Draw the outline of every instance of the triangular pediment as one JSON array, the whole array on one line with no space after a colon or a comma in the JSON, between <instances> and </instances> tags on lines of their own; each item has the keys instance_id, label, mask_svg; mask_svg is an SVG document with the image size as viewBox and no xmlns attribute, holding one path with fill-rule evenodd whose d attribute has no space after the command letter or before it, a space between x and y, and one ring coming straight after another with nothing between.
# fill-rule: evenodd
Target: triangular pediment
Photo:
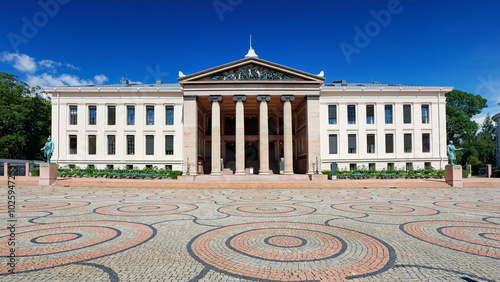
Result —
<instances>
[{"instance_id":1,"label":"triangular pediment","mask_svg":"<svg viewBox=\"0 0 500 282\"><path fill-rule=\"evenodd\" d=\"M244 59L186 76L178 79L181 85L187 84L222 83L304 83L323 84L324 78L280 65L256 58L246 58Z\"/></svg>"}]
</instances>

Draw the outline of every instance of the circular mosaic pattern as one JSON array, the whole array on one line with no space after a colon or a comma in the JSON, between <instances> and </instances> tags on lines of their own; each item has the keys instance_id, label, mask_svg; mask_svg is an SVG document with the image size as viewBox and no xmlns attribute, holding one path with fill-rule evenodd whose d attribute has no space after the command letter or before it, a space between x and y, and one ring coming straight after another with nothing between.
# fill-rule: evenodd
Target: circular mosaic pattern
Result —
<instances>
[{"instance_id":1,"label":"circular mosaic pattern","mask_svg":"<svg viewBox=\"0 0 500 282\"><path fill-rule=\"evenodd\" d=\"M289 196L264 195L243 195L241 196L231 196L227 197L227 199L235 201L253 202L258 201L265 202L286 201L290 200L293 198Z\"/></svg>"},{"instance_id":2,"label":"circular mosaic pattern","mask_svg":"<svg viewBox=\"0 0 500 282\"><path fill-rule=\"evenodd\" d=\"M232 205L219 208L218 211L229 215L251 217L282 217L297 216L304 215L312 213L316 211L315 209L310 207L298 205L267 204L239 204L237 205Z\"/></svg>"},{"instance_id":3,"label":"circular mosaic pattern","mask_svg":"<svg viewBox=\"0 0 500 282\"><path fill-rule=\"evenodd\" d=\"M18 259L16 265L16 272L36 270L88 260L120 252L144 243L155 236L157 230L147 225L139 223L112 221L81 221L38 225L16 228L16 255ZM10 238L10 230L0 230L0 242L5 242ZM10 247L4 243L0 245L0 257L6 258ZM1 264L0 269L0 275L8 272L7 264Z\"/></svg>"},{"instance_id":4,"label":"circular mosaic pattern","mask_svg":"<svg viewBox=\"0 0 500 282\"><path fill-rule=\"evenodd\" d=\"M204 200L208 200L213 198L213 196L209 195L201 195L177 194L174 194L170 195L164 195L148 196L147 199L150 200L166 200L183 201Z\"/></svg>"},{"instance_id":5,"label":"circular mosaic pattern","mask_svg":"<svg viewBox=\"0 0 500 282\"><path fill-rule=\"evenodd\" d=\"M136 203L132 204L119 204L101 207L94 210L95 213L106 215L121 216L149 216L164 215L180 213L189 211L193 210L197 208L197 206L189 204L179 203Z\"/></svg>"},{"instance_id":6,"label":"circular mosaic pattern","mask_svg":"<svg viewBox=\"0 0 500 282\"><path fill-rule=\"evenodd\" d=\"M404 194L381 194L380 197L385 198L393 199L412 200L449 200L452 198L443 196L424 195Z\"/></svg>"},{"instance_id":7,"label":"circular mosaic pattern","mask_svg":"<svg viewBox=\"0 0 500 282\"><path fill-rule=\"evenodd\" d=\"M495 224L469 222L451 221L423 221L408 223L401 225L400 229L407 234L423 241L455 250L478 255L500 259L500 226Z\"/></svg>"},{"instance_id":8,"label":"circular mosaic pattern","mask_svg":"<svg viewBox=\"0 0 500 282\"><path fill-rule=\"evenodd\" d=\"M294 281L326 280L331 281L370 275L386 270L393 265L395 256L392 248L380 240L365 234L342 228L314 224L285 222L263 222L228 226L219 228L203 233L192 239L188 245L188 250L193 257L209 268L241 278L254 279L264 279ZM295 273L301 273L300 277Z\"/></svg>"},{"instance_id":9,"label":"circular mosaic pattern","mask_svg":"<svg viewBox=\"0 0 500 282\"><path fill-rule=\"evenodd\" d=\"M334 201L360 201L369 200L373 199L371 197L363 196L351 196L333 195L306 195L305 198L317 200Z\"/></svg>"},{"instance_id":10,"label":"circular mosaic pattern","mask_svg":"<svg viewBox=\"0 0 500 282\"><path fill-rule=\"evenodd\" d=\"M81 207L86 206L90 204L89 202L79 201L31 201L27 202L16 202L15 212L50 212L58 210L62 210ZM7 210L9 206L5 205L0 206L0 210Z\"/></svg>"},{"instance_id":11,"label":"circular mosaic pattern","mask_svg":"<svg viewBox=\"0 0 500 282\"><path fill-rule=\"evenodd\" d=\"M67 196L64 198L71 199L78 199L97 200L101 200L120 199L124 199L129 198L136 197L139 195L137 194L116 194L112 193L113 194L93 194L83 195L71 196Z\"/></svg>"},{"instance_id":12,"label":"circular mosaic pattern","mask_svg":"<svg viewBox=\"0 0 500 282\"><path fill-rule=\"evenodd\" d=\"M480 202L476 201L466 202L452 202L444 201L442 202L438 202L434 203L435 205L443 207L461 209L472 211L493 212L500 213L500 203L496 202Z\"/></svg>"},{"instance_id":13,"label":"circular mosaic pattern","mask_svg":"<svg viewBox=\"0 0 500 282\"><path fill-rule=\"evenodd\" d=\"M343 204L336 204L331 206L332 208L340 210L361 213L380 215L389 215L400 216L409 215L413 216L428 215L434 215L440 212L433 209L422 207L403 204L381 203L368 203L364 204L352 203L345 203Z\"/></svg>"}]
</instances>

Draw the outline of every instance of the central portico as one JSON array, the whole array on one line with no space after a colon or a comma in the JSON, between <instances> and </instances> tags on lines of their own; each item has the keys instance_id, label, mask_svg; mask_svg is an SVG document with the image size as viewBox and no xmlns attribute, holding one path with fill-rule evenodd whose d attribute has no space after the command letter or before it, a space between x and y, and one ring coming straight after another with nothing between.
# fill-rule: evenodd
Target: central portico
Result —
<instances>
[{"instance_id":1,"label":"central portico","mask_svg":"<svg viewBox=\"0 0 500 282\"><path fill-rule=\"evenodd\" d=\"M320 163L319 97L324 78L259 59L251 49L244 59L177 79L183 88L184 104L183 122L184 164L183 171L192 175L209 174L213 176L232 174L239 176L251 174L267 175L280 173L280 159L284 165L281 169L283 174L314 174L316 162Z\"/></svg>"}]
</instances>

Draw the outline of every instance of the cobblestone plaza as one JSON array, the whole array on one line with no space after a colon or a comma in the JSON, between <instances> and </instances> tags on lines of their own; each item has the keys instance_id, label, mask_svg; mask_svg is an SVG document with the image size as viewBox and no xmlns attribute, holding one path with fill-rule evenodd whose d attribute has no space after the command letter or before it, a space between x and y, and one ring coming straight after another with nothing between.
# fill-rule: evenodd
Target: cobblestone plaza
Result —
<instances>
[{"instance_id":1,"label":"cobblestone plaza","mask_svg":"<svg viewBox=\"0 0 500 282\"><path fill-rule=\"evenodd\" d=\"M13 232L5 228L0 231L1 252L0 281L315 281L398 281L494 281L500 278L500 188L384 189L209 189L191 190L183 189L39 187L16 186L15 274L9 274L8 257L11 250L7 243ZM2 224L8 227L7 186L1 186L4 203L0 203Z\"/></svg>"}]
</instances>

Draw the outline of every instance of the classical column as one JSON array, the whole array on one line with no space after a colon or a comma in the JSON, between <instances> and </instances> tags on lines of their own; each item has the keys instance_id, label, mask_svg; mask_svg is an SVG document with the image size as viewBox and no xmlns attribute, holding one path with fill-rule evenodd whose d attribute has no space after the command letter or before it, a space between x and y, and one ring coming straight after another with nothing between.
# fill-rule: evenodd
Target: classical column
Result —
<instances>
[{"instance_id":1,"label":"classical column","mask_svg":"<svg viewBox=\"0 0 500 282\"><path fill-rule=\"evenodd\" d=\"M246 101L246 95L233 95L233 100L236 104L236 150L235 154L236 162L235 175L246 175L245 168L245 142L244 119L244 104Z\"/></svg>"},{"instance_id":2,"label":"classical column","mask_svg":"<svg viewBox=\"0 0 500 282\"><path fill-rule=\"evenodd\" d=\"M321 174L321 163L320 140L320 127L318 126L320 122L319 113L319 95L306 95L307 121L307 174L313 174L317 171ZM318 162L316 165L316 161Z\"/></svg>"},{"instance_id":3,"label":"classical column","mask_svg":"<svg viewBox=\"0 0 500 282\"><path fill-rule=\"evenodd\" d=\"M197 102L198 96L194 95L184 95L184 105L183 118L184 122L183 129L184 150L183 163L183 175L187 175L188 169L189 165L189 175L197 175L198 173L197 167L198 157L198 111Z\"/></svg>"},{"instance_id":4,"label":"classical column","mask_svg":"<svg viewBox=\"0 0 500 282\"><path fill-rule=\"evenodd\" d=\"M268 102L270 102L271 97L268 95L258 95L257 100L260 104L259 109L260 107L259 126L259 153L260 163L259 174L265 175L270 174L269 165L269 146L268 123Z\"/></svg>"},{"instance_id":5,"label":"classical column","mask_svg":"<svg viewBox=\"0 0 500 282\"><path fill-rule=\"evenodd\" d=\"M292 137L293 139L292 132L292 108L291 104L295 99L293 95L281 95L281 101L284 105L283 106L283 118L284 134L283 138L284 152L284 174L293 174L293 146Z\"/></svg>"},{"instance_id":6,"label":"classical column","mask_svg":"<svg viewBox=\"0 0 500 282\"><path fill-rule=\"evenodd\" d=\"M221 156L221 139L220 126L221 122L220 111L220 103L222 103L222 96L218 95L209 95L209 100L212 104L212 120L211 151L212 149L211 156L211 175L217 176L218 175L222 175L220 162Z\"/></svg>"}]
</instances>

